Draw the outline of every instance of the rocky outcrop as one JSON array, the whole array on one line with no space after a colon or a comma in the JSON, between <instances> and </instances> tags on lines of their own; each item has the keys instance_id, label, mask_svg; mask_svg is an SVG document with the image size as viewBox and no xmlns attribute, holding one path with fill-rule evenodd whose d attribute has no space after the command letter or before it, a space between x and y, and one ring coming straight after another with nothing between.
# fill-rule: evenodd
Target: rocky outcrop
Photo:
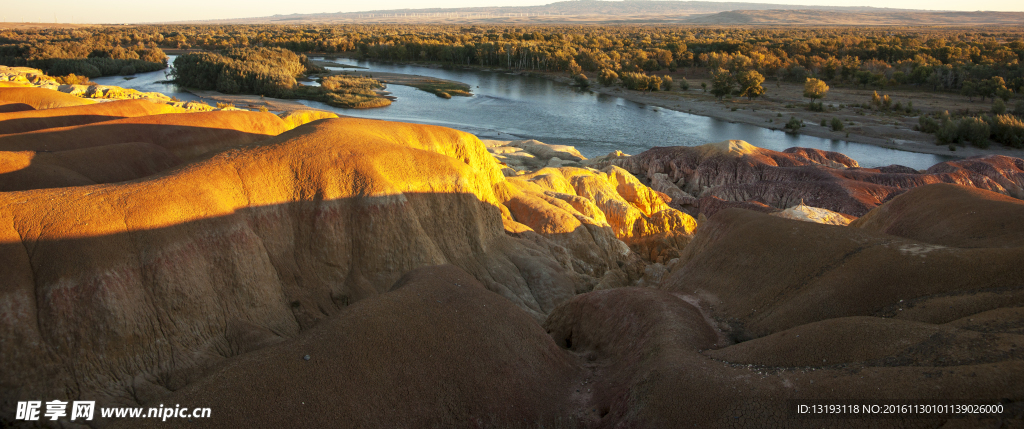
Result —
<instances>
[{"instance_id":1,"label":"rocky outcrop","mask_svg":"<svg viewBox=\"0 0 1024 429\"><path fill-rule=\"evenodd\" d=\"M772 213L773 215L784 218L830 225L837 225L844 226L856 219L855 217L834 212L824 209L807 206L801 204L784 210Z\"/></svg>"},{"instance_id":2,"label":"rocky outcrop","mask_svg":"<svg viewBox=\"0 0 1024 429\"><path fill-rule=\"evenodd\" d=\"M159 92L141 92L134 89L103 85L61 85L56 88L57 91L84 98L97 99L109 99L120 100L143 99L166 104L172 104L173 100L169 97Z\"/></svg>"},{"instance_id":3,"label":"rocky outcrop","mask_svg":"<svg viewBox=\"0 0 1024 429\"><path fill-rule=\"evenodd\" d=\"M729 202L755 202L777 209L784 209L801 204L859 217L910 188L932 183L950 183L980 188L1013 196L1020 196L1024 185L1024 160L997 155L939 164L923 172L899 166L876 168L860 168L856 162L842 154L812 149L794 148L779 152L758 148L741 141L726 141L695 147L655 148L635 156L610 159L607 163L618 165L652 183L659 191L673 196L673 205L695 216L700 212L709 216L722 205L710 200L711 206L700 205L703 198L712 197ZM682 193L672 189L673 184Z\"/></svg>"},{"instance_id":4,"label":"rocky outcrop","mask_svg":"<svg viewBox=\"0 0 1024 429\"><path fill-rule=\"evenodd\" d=\"M507 177L512 190L501 197L515 220L534 230L548 235L571 234L581 226L585 226L584 243L587 233L598 243L585 245L597 249L615 248L615 239L621 240L646 259L655 262L663 262L678 256L678 250L685 245L696 226L693 217L667 206L665 197L642 184L633 176L621 168L610 166L601 171L569 167L540 169L531 173ZM572 238L573 242L579 242L579 238ZM620 252L629 253L624 247Z\"/></svg>"},{"instance_id":5,"label":"rocky outcrop","mask_svg":"<svg viewBox=\"0 0 1024 429\"><path fill-rule=\"evenodd\" d=\"M552 167L556 168L564 166L579 167L586 159L573 146L547 144L534 140L506 141L489 140L482 140L487 149L500 162L512 169L517 171L534 170L546 167Z\"/></svg>"}]
</instances>

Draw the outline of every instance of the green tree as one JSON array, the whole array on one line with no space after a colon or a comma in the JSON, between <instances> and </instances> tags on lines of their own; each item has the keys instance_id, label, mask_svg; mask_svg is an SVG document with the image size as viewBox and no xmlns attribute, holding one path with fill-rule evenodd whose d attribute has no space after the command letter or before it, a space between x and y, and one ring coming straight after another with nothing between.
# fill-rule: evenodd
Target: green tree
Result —
<instances>
[{"instance_id":1,"label":"green tree","mask_svg":"<svg viewBox=\"0 0 1024 429\"><path fill-rule=\"evenodd\" d=\"M760 85L764 82L764 78L761 74L754 70L746 70L748 71L741 72L737 78L737 80L741 88L741 95L751 99L761 96L764 92L764 88Z\"/></svg>"},{"instance_id":2,"label":"green tree","mask_svg":"<svg viewBox=\"0 0 1024 429\"><path fill-rule=\"evenodd\" d=\"M726 95L731 93L733 89L734 80L731 74L727 69L720 68L712 72L712 86L711 93L721 100Z\"/></svg>"},{"instance_id":3,"label":"green tree","mask_svg":"<svg viewBox=\"0 0 1024 429\"><path fill-rule=\"evenodd\" d=\"M1002 98L996 98L991 109L993 114L1000 115L1005 114L1007 110L1006 104Z\"/></svg>"},{"instance_id":4,"label":"green tree","mask_svg":"<svg viewBox=\"0 0 1024 429\"><path fill-rule=\"evenodd\" d=\"M978 84L973 81L966 81L962 83L961 94L962 95L969 97L969 101L973 101L973 97L979 95Z\"/></svg>"}]
</instances>

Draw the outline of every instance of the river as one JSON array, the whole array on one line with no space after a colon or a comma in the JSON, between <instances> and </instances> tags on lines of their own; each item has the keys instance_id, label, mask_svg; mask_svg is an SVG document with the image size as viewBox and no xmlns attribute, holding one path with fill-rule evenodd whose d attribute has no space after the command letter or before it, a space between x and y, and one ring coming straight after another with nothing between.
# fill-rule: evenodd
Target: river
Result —
<instances>
[{"instance_id":1,"label":"river","mask_svg":"<svg viewBox=\"0 0 1024 429\"><path fill-rule=\"evenodd\" d=\"M655 146L691 146L731 139L743 140L760 147L779 151L796 146L842 152L868 167L899 164L918 169L924 169L953 157L902 151L863 144L788 133L679 112L633 102L619 97L596 93L546 79L505 73L469 70L448 70L408 65L387 64L338 58L335 62L363 67L375 71L422 75L463 82L470 85L475 96L444 99L410 87L391 85L387 88L398 100L384 108L362 110L333 108L322 103L302 100L303 104L349 116L442 125L473 133L484 138L532 138L546 143L572 145L587 157L602 156L617 149L634 155ZM94 78L97 83L160 92L186 101L197 98L171 84L157 83L166 79L163 71L135 75L135 79L125 80L121 77Z\"/></svg>"}]
</instances>

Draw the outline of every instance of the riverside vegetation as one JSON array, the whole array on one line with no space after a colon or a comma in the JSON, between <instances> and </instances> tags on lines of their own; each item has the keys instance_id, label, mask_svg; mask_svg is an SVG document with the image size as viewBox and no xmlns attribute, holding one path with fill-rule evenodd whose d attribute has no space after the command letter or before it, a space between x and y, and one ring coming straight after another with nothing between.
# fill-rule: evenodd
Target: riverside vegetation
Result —
<instances>
[{"instance_id":1,"label":"riverside vegetation","mask_svg":"<svg viewBox=\"0 0 1024 429\"><path fill-rule=\"evenodd\" d=\"M305 55L298 55L284 48L232 48L219 53L203 52L184 54L175 59L173 72L177 83L183 86L207 90L214 90L228 94L251 94L281 98L298 98L320 101L336 107L357 108L387 107L391 102L374 91L385 86L379 81L368 77L336 75L320 78L320 86L298 85L296 77L312 73L322 73L327 71L309 62Z\"/></svg>"},{"instance_id":2,"label":"riverside vegetation","mask_svg":"<svg viewBox=\"0 0 1024 429\"><path fill-rule=\"evenodd\" d=\"M853 113L885 112L881 116L898 112L920 116L919 131L945 130L935 135L938 144L970 143L983 148L993 142L1019 147L1020 120L1010 115L1024 115L1020 93L1024 88L1024 33L1018 28L953 28L907 27L898 28L806 27L717 28L686 26L519 26L397 25L170 25L68 29L11 30L0 33L0 64L36 66L56 75L72 73L88 77L144 70L139 60L160 66L161 48L198 49L220 52L243 48L279 48L297 52L348 55L373 60L433 63L446 67L471 66L542 72L568 72L579 86L588 86L592 75L604 86L619 85L629 90L652 91L690 88L686 78L665 75L683 70L690 77L710 77L700 85L720 99L743 97L753 100L765 94L764 82L801 84L809 79L836 88L855 88L953 94L992 101L991 121L968 111L951 113L949 124L943 126L942 109L923 112L901 106L866 105ZM362 81L336 86L345 90L337 92L293 85L294 76L264 75L274 86L263 89L283 97L308 98L343 107L372 107L389 104ZM231 72L219 86L225 93L245 92L246 82L262 74L255 72L243 80L234 68L226 68ZM974 139L966 138L966 121L971 117L989 124L990 139L982 141L983 127L974 120ZM810 111L831 112L820 100L811 96ZM437 96L460 95L450 91L436 90ZM207 55L212 63L231 62ZM217 82L202 87L218 88Z\"/></svg>"}]
</instances>

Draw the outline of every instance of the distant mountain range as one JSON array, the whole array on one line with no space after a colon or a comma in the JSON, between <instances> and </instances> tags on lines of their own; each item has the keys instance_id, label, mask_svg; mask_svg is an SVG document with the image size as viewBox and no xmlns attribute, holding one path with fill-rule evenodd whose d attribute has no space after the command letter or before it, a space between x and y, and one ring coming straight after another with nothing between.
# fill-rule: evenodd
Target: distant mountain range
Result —
<instances>
[{"instance_id":1,"label":"distant mountain range","mask_svg":"<svg viewBox=\"0 0 1024 429\"><path fill-rule=\"evenodd\" d=\"M957 12L861 7L816 6L731 2L689 1L606 1L583 0L559 2L538 6L403 9L397 10L279 15L264 17L201 21L207 23L340 24L375 23L448 23L498 24L505 23L523 24L616 23L747 25L1024 25L1024 12Z\"/></svg>"}]
</instances>

